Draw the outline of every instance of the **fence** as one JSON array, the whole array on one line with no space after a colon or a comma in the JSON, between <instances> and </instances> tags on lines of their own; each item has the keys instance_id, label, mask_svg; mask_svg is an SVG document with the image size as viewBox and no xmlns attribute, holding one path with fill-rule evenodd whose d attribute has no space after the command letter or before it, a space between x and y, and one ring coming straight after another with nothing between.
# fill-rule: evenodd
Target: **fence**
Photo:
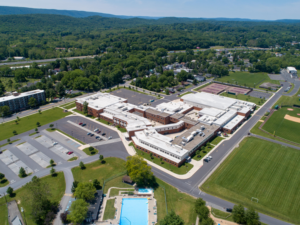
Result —
<instances>
[{"instance_id":1,"label":"fence","mask_svg":"<svg viewBox=\"0 0 300 225\"><path fill-rule=\"evenodd\" d=\"M249 89L252 91L254 89L249 87L233 84L224 82L216 81L215 80L211 82L215 83L224 84L230 86L242 88Z\"/></svg>"}]
</instances>

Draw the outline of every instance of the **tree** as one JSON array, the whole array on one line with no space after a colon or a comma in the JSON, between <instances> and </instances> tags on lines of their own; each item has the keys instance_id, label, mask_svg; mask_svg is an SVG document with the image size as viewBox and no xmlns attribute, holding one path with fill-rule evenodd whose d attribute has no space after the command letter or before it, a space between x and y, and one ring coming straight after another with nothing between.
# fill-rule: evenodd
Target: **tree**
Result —
<instances>
[{"instance_id":1,"label":"tree","mask_svg":"<svg viewBox=\"0 0 300 225\"><path fill-rule=\"evenodd\" d=\"M4 174L0 173L0 180L4 178L6 176Z\"/></svg>"},{"instance_id":2,"label":"tree","mask_svg":"<svg viewBox=\"0 0 300 225\"><path fill-rule=\"evenodd\" d=\"M201 225L214 225L215 224L213 220L209 217L207 219L203 219L201 222Z\"/></svg>"},{"instance_id":3,"label":"tree","mask_svg":"<svg viewBox=\"0 0 300 225\"><path fill-rule=\"evenodd\" d=\"M49 126L52 130L54 126L55 125L51 124Z\"/></svg>"},{"instance_id":4,"label":"tree","mask_svg":"<svg viewBox=\"0 0 300 225\"><path fill-rule=\"evenodd\" d=\"M245 217L245 212L244 208L240 203L239 205L235 205L233 208L232 214L234 222L241 224L244 224L246 222Z\"/></svg>"},{"instance_id":5,"label":"tree","mask_svg":"<svg viewBox=\"0 0 300 225\"><path fill-rule=\"evenodd\" d=\"M28 191L25 199L27 203L28 203L32 210L31 215L37 224L41 224L45 222L47 219L47 221L53 219L50 212L56 212L58 208L58 203L52 203L50 200L52 196L50 191L49 186L46 182L42 182L42 181L39 177L34 176L30 182L26 185Z\"/></svg>"},{"instance_id":6,"label":"tree","mask_svg":"<svg viewBox=\"0 0 300 225\"><path fill-rule=\"evenodd\" d=\"M26 177L26 175L27 175L25 170L22 166L19 171L19 176L22 177Z\"/></svg>"},{"instance_id":7,"label":"tree","mask_svg":"<svg viewBox=\"0 0 300 225\"><path fill-rule=\"evenodd\" d=\"M7 191L7 194L11 197L13 195L13 191L14 191L12 187L8 187L6 193Z\"/></svg>"},{"instance_id":8,"label":"tree","mask_svg":"<svg viewBox=\"0 0 300 225\"><path fill-rule=\"evenodd\" d=\"M85 166L83 162L82 161L79 163L79 167L82 169L85 169Z\"/></svg>"},{"instance_id":9,"label":"tree","mask_svg":"<svg viewBox=\"0 0 300 225\"><path fill-rule=\"evenodd\" d=\"M11 90L12 92L13 82L10 78L7 83L7 85Z\"/></svg>"},{"instance_id":10,"label":"tree","mask_svg":"<svg viewBox=\"0 0 300 225\"><path fill-rule=\"evenodd\" d=\"M257 212L252 208L250 208L246 211L245 216L245 218L247 225L259 225L261 224L259 220L259 216Z\"/></svg>"},{"instance_id":11,"label":"tree","mask_svg":"<svg viewBox=\"0 0 300 225\"><path fill-rule=\"evenodd\" d=\"M170 90L166 89L165 90L166 95L169 95L169 91Z\"/></svg>"},{"instance_id":12,"label":"tree","mask_svg":"<svg viewBox=\"0 0 300 225\"><path fill-rule=\"evenodd\" d=\"M151 171L151 167L147 165L147 162L141 157L137 155L133 155L135 156L128 156L127 158L126 165L127 173L130 177L132 181L134 181L137 185L138 186L150 186L155 185L155 179L152 172Z\"/></svg>"},{"instance_id":13,"label":"tree","mask_svg":"<svg viewBox=\"0 0 300 225\"><path fill-rule=\"evenodd\" d=\"M79 183L78 181L74 181L72 185L71 192L74 193Z\"/></svg>"},{"instance_id":14,"label":"tree","mask_svg":"<svg viewBox=\"0 0 300 225\"><path fill-rule=\"evenodd\" d=\"M38 133L38 128L35 128L35 132Z\"/></svg>"},{"instance_id":15,"label":"tree","mask_svg":"<svg viewBox=\"0 0 300 225\"><path fill-rule=\"evenodd\" d=\"M160 222L159 224L162 225L184 225L184 223L183 219L172 210L172 211L165 216Z\"/></svg>"},{"instance_id":16,"label":"tree","mask_svg":"<svg viewBox=\"0 0 300 225\"><path fill-rule=\"evenodd\" d=\"M60 82L57 83L55 88L59 96L62 97L65 95L65 90L64 85Z\"/></svg>"},{"instance_id":17,"label":"tree","mask_svg":"<svg viewBox=\"0 0 300 225\"><path fill-rule=\"evenodd\" d=\"M63 223L63 224L67 224L68 222L67 218L68 214L68 211L66 211L60 214L60 218Z\"/></svg>"},{"instance_id":18,"label":"tree","mask_svg":"<svg viewBox=\"0 0 300 225\"><path fill-rule=\"evenodd\" d=\"M53 166L54 164L54 160L52 159L50 159L50 165Z\"/></svg>"},{"instance_id":19,"label":"tree","mask_svg":"<svg viewBox=\"0 0 300 225\"><path fill-rule=\"evenodd\" d=\"M83 112L84 114L88 114L88 103L85 101L83 104Z\"/></svg>"},{"instance_id":20,"label":"tree","mask_svg":"<svg viewBox=\"0 0 300 225\"><path fill-rule=\"evenodd\" d=\"M91 182L82 182L80 183L79 183L74 193L74 196L77 198L83 199L87 201L91 200L95 198L96 189Z\"/></svg>"},{"instance_id":21,"label":"tree","mask_svg":"<svg viewBox=\"0 0 300 225\"><path fill-rule=\"evenodd\" d=\"M9 106L4 106L0 107L0 114L3 118L4 117L11 115L11 112Z\"/></svg>"},{"instance_id":22,"label":"tree","mask_svg":"<svg viewBox=\"0 0 300 225\"><path fill-rule=\"evenodd\" d=\"M36 106L37 104L37 100L33 97L31 97L28 102L28 104L31 108Z\"/></svg>"},{"instance_id":23,"label":"tree","mask_svg":"<svg viewBox=\"0 0 300 225\"><path fill-rule=\"evenodd\" d=\"M67 215L67 220L68 220L75 224L81 224L84 220L86 217L88 210L88 208L89 204L82 199L77 199L73 202L72 203L70 209L70 214Z\"/></svg>"},{"instance_id":24,"label":"tree","mask_svg":"<svg viewBox=\"0 0 300 225\"><path fill-rule=\"evenodd\" d=\"M91 152L95 149L91 146L89 148L90 153Z\"/></svg>"},{"instance_id":25,"label":"tree","mask_svg":"<svg viewBox=\"0 0 300 225\"><path fill-rule=\"evenodd\" d=\"M56 170L52 167L50 171L50 174L53 176L55 176L56 172Z\"/></svg>"},{"instance_id":26,"label":"tree","mask_svg":"<svg viewBox=\"0 0 300 225\"><path fill-rule=\"evenodd\" d=\"M100 181L99 181L96 179L93 180L93 185L97 190L100 189Z\"/></svg>"},{"instance_id":27,"label":"tree","mask_svg":"<svg viewBox=\"0 0 300 225\"><path fill-rule=\"evenodd\" d=\"M103 159L104 159L103 155L99 155L99 159L101 162L102 163L103 163Z\"/></svg>"},{"instance_id":28,"label":"tree","mask_svg":"<svg viewBox=\"0 0 300 225\"><path fill-rule=\"evenodd\" d=\"M10 143L10 139L7 139L7 142Z\"/></svg>"},{"instance_id":29,"label":"tree","mask_svg":"<svg viewBox=\"0 0 300 225\"><path fill-rule=\"evenodd\" d=\"M193 85L197 85L197 83L198 83L196 79L193 80Z\"/></svg>"}]
</instances>

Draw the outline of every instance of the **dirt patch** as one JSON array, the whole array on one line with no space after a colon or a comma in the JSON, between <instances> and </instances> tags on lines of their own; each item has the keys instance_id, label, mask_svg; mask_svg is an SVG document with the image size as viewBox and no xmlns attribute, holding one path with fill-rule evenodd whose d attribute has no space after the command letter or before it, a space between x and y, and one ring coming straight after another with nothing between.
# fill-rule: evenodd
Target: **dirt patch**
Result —
<instances>
[{"instance_id":1,"label":"dirt patch","mask_svg":"<svg viewBox=\"0 0 300 225\"><path fill-rule=\"evenodd\" d=\"M291 116L287 114L286 114L284 118L285 119L295 122L300 123L300 118Z\"/></svg>"},{"instance_id":2,"label":"dirt patch","mask_svg":"<svg viewBox=\"0 0 300 225\"><path fill-rule=\"evenodd\" d=\"M286 109L289 111L294 111L294 109L290 108Z\"/></svg>"},{"instance_id":3,"label":"dirt patch","mask_svg":"<svg viewBox=\"0 0 300 225\"><path fill-rule=\"evenodd\" d=\"M93 167L90 169L95 170L96 170L100 168L104 167L104 165L100 165L96 167Z\"/></svg>"},{"instance_id":4,"label":"dirt patch","mask_svg":"<svg viewBox=\"0 0 300 225\"><path fill-rule=\"evenodd\" d=\"M264 120L259 120L259 122L264 122Z\"/></svg>"}]
</instances>

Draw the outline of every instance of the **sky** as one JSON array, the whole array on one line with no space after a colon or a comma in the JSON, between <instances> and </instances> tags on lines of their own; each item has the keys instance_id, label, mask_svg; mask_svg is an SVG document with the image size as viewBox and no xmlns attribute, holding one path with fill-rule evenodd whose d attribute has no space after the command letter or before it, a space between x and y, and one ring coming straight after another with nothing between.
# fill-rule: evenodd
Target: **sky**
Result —
<instances>
[{"instance_id":1,"label":"sky","mask_svg":"<svg viewBox=\"0 0 300 225\"><path fill-rule=\"evenodd\" d=\"M261 19L267 20L286 19L300 19L300 15L299 11L300 7L300 0L215 0L25 0L0 0L0 5L5 6L14 6L34 8L55 9L74 10L107 13L117 15L140 16L165 17L182 17L205 18L217 18L221 17L230 18L238 18Z\"/></svg>"}]
</instances>

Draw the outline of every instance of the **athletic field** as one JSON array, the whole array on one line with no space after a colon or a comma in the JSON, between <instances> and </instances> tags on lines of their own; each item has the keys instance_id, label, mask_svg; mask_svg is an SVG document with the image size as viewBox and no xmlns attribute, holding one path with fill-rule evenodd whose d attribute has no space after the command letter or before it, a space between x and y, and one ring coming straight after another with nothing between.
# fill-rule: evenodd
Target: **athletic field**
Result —
<instances>
[{"instance_id":1,"label":"athletic field","mask_svg":"<svg viewBox=\"0 0 300 225\"><path fill-rule=\"evenodd\" d=\"M239 148L236 148L212 175L200 188L207 193L217 196L237 204L240 203L247 207L251 206L261 212L295 224L300 224L300 151L270 142L252 137L248 137L241 142Z\"/></svg>"},{"instance_id":2,"label":"athletic field","mask_svg":"<svg viewBox=\"0 0 300 225\"><path fill-rule=\"evenodd\" d=\"M283 118L287 115L300 119L300 109L296 108L290 108L294 110L293 111L289 111L290 107L283 107L273 113L273 114L265 124L262 128L263 129L268 132L272 134L275 132L276 137L277 136L300 144L300 138L299 134L300 128L300 123L292 121Z\"/></svg>"},{"instance_id":3,"label":"athletic field","mask_svg":"<svg viewBox=\"0 0 300 225\"><path fill-rule=\"evenodd\" d=\"M224 76L220 78L217 79L217 81L234 84L250 87L254 87L258 88L259 85L265 82L276 83L274 84L279 84L279 81L275 81L270 79L268 75L265 73L258 73L240 72L231 72L230 71L229 76Z\"/></svg>"}]
</instances>

